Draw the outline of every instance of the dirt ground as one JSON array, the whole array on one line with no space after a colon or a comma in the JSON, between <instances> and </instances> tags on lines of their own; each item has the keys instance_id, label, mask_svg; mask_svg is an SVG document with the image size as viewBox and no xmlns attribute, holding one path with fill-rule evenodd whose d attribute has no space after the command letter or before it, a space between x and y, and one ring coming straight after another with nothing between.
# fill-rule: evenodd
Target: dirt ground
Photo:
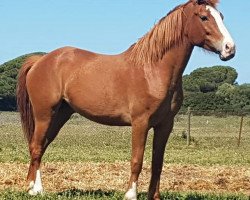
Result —
<instances>
[{"instance_id":1,"label":"dirt ground","mask_svg":"<svg viewBox=\"0 0 250 200\"><path fill-rule=\"evenodd\" d=\"M126 162L118 162L116 163L47 163L42 166L42 178L45 191L52 192L57 192L75 188L82 190L98 190L109 191L113 190L120 191L125 191L127 186L127 181L129 177L130 165ZM193 165L171 165L165 165L162 173L161 184L161 190L164 191L168 190L173 191L191 191L223 193L242 193L250 195L250 168L244 167L213 166L209 167L204 167ZM0 163L0 191L9 188L16 190L26 190L26 184L25 179L28 168L28 164L4 163ZM144 163L143 170L139 180L139 191L146 191L149 185L150 171L150 166L148 163Z\"/></svg>"}]
</instances>

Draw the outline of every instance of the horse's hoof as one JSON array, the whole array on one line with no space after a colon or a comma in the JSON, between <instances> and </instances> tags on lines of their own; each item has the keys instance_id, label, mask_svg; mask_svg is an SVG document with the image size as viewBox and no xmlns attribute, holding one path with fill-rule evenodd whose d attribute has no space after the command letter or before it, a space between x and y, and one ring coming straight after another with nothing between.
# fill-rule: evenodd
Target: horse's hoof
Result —
<instances>
[{"instance_id":1,"label":"horse's hoof","mask_svg":"<svg viewBox=\"0 0 250 200\"><path fill-rule=\"evenodd\" d=\"M161 194L157 193L155 194L153 199L156 200L161 200L160 195Z\"/></svg>"},{"instance_id":2,"label":"horse's hoof","mask_svg":"<svg viewBox=\"0 0 250 200\"><path fill-rule=\"evenodd\" d=\"M137 200L137 197L135 196L136 197L128 195L127 196L127 192L123 200Z\"/></svg>"},{"instance_id":3,"label":"horse's hoof","mask_svg":"<svg viewBox=\"0 0 250 200\"><path fill-rule=\"evenodd\" d=\"M30 189L28 192L29 195L34 196L39 195L43 195L43 190L37 191L39 190Z\"/></svg>"},{"instance_id":4,"label":"horse's hoof","mask_svg":"<svg viewBox=\"0 0 250 200\"><path fill-rule=\"evenodd\" d=\"M34 184L34 182L32 181L29 186L28 189L28 194L32 196L41 195L43 195L43 188Z\"/></svg>"},{"instance_id":5,"label":"horse's hoof","mask_svg":"<svg viewBox=\"0 0 250 200\"><path fill-rule=\"evenodd\" d=\"M35 196L39 194L42 194L41 190L39 193L39 191L35 191L31 189L31 190L28 191L28 194L32 196Z\"/></svg>"},{"instance_id":6,"label":"horse's hoof","mask_svg":"<svg viewBox=\"0 0 250 200\"><path fill-rule=\"evenodd\" d=\"M135 182L133 182L132 185L132 187L127 191L125 195L124 200L137 200L137 186Z\"/></svg>"}]
</instances>

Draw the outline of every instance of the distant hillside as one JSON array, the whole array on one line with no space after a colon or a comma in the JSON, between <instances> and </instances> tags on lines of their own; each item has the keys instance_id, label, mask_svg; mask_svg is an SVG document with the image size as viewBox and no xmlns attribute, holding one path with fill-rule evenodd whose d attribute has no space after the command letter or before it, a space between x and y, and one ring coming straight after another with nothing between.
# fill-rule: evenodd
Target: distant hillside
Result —
<instances>
[{"instance_id":1,"label":"distant hillside","mask_svg":"<svg viewBox=\"0 0 250 200\"><path fill-rule=\"evenodd\" d=\"M25 60L28 57L32 55L42 54L46 54L42 52L36 52L34 53L28 54L21 56L9 61L4 63L5 64L0 65L0 110L15 110L16 108L15 100L16 82L18 71Z\"/></svg>"}]
</instances>

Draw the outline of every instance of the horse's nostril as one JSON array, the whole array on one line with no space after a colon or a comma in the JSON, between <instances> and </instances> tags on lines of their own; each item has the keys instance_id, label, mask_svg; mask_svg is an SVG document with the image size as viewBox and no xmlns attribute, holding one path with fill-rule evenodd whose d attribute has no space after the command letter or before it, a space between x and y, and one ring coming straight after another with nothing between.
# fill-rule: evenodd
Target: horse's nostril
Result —
<instances>
[{"instance_id":1,"label":"horse's nostril","mask_svg":"<svg viewBox=\"0 0 250 200\"><path fill-rule=\"evenodd\" d=\"M225 42L224 51L227 53L234 53L235 51L235 47L234 43L227 42L226 44Z\"/></svg>"},{"instance_id":2,"label":"horse's nostril","mask_svg":"<svg viewBox=\"0 0 250 200\"><path fill-rule=\"evenodd\" d=\"M228 52L230 49L231 45L227 43L225 46L225 48Z\"/></svg>"}]
</instances>

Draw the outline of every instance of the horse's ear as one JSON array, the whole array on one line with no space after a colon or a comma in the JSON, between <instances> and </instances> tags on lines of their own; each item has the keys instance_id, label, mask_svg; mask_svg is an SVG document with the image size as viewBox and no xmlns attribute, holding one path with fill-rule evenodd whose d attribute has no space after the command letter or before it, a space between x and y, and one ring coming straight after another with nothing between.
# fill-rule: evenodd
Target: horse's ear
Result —
<instances>
[{"instance_id":1,"label":"horse's ear","mask_svg":"<svg viewBox=\"0 0 250 200\"><path fill-rule=\"evenodd\" d=\"M208 3L207 2L207 0L198 0L196 1L199 5L202 4Z\"/></svg>"},{"instance_id":2,"label":"horse's ear","mask_svg":"<svg viewBox=\"0 0 250 200\"><path fill-rule=\"evenodd\" d=\"M208 4L208 1L210 0L189 0L194 4L198 4L199 5L204 4Z\"/></svg>"},{"instance_id":3,"label":"horse's ear","mask_svg":"<svg viewBox=\"0 0 250 200\"><path fill-rule=\"evenodd\" d=\"M216 7L216 6L219 2L219 0L195 0L196 3L200 5L202 4L206 4L210 5L214 7Z\"/></svg>"}]
</instances>

